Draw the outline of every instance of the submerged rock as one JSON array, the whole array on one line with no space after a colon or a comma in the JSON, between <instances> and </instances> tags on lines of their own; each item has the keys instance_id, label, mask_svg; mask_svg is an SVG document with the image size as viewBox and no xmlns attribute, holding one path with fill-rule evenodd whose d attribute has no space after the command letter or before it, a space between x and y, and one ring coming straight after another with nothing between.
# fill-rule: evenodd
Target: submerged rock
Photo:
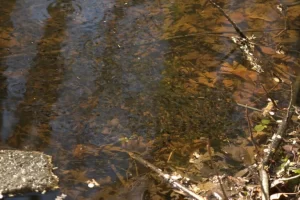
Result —
<instances>
[{"instance_id":1,"label":"submerged rock","mask_svg":"<svg viewBox=\"0 0 300 200\"><path fill-rule=\"evenodd\" d=\"M0 150L0 197L3 194L13 195L22 193L31 192L44 192L58 188L58 177L51 172L53 167L51 161L52 157L39 152L26 151L12 150Z\"/></svg>"}]
</instances>

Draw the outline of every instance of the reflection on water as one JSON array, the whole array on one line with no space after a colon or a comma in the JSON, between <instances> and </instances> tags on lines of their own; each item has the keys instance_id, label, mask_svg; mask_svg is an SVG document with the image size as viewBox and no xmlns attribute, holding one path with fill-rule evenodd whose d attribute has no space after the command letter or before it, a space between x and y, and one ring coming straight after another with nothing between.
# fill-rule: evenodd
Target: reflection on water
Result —
<instances>
[{"instance_id":1,"label":"reflection on water","mask_svg":"<svg viewBox=\"0 0 300 200\"><path fill-rule=\"evenodd\" d=\"M72 175L73 171L84 172L96 179L107 176L115 177L107 163L106 154L101 158L89 157L82 159L77 159L73 157L72 151L77 144L87 144L100 145L117 142L120 137L138 135L151 136L155 131L155 119L147 117L146 112L153 108L153 100L152 96L161 78L160 72L163 68L162 55L158 53L158 47L164 48L160 43L144 46L132 46L142 40L147 41L151 32L159 33L158 29L148 31L147 25L140 19L145 13L140 13L140 9L154 5L143 5L142 0L129 3L108 1L41 1L37 4L31 1L1 1L1 8L5 14L1 20L3 31L0 37L6 41L1 44L1 100L2 109L1 116L1 143L12 148L43 151L53 156L55 166L59 168L58 174L71 174L60 178L62 190L67 191L76 186L77 173ZM126 168L127 163L124 159L124 155L111 161ZM91 169L102 169L96 172L87 171ZM139 56L145 53L150 54L146 56ZM85 195L89 196L88 191Z\"/></svg>"},{"instance_id":2,"label":"reflection on water","mask_svg":"<svg viewBox=\"0 0 300 200\"><path fill-rule=\"evenodd\" d=\"M109 144L117 144L123 138L132 138L140 136L146 141L164 134L177 135L188 140L199 137L211 135L220 140L224 140L232 136L236 137L236 122L241 116L235 113L234 102L238 100L251 104L255 88L253 82L257 81L257 75L244 67L245 63L237 63L243 57L230 40L230 36L236 34L229 23L212 6L191 1L187 3L178 1L172 2L139 0L127 1L117 0L91 1L73 0L41 0L37 2L33 0L0 0L0 20L1 30L0 35L1 91L1 147L42 151L53 156L54 165L58 167L57 173L60 178L61 191L71 197L80 199L100 197L98 189L88 189L84 181L93 178L107 186L119 180L110 166L115 165L125 171L129 167L128 156L121 152L100 153L98 147ZM251 16L252 11L239 1L231 1L223 4L229 10L236 10L231 16L242 29L273 28L277 26L272 17L278 17L276 12L268 12L268 17L261 13ZM89 153L86 157L79 156L77 151L80 145L86 145Z\"/></svg>"},{"instance_id":3,"label":"reflection on water","mask_svg":"<svg viewBox=\"0 0 300 200\"><path fill-rule=\"evenodd\" d=\"M33 60L36 52L37 42L43 33L42 27L38 22L46 19L46 16L40 14L38 10L47 8L46 1L39 6L31 6L32 2L17 1L18 3L11 1L8 3L4 2L0 4L10 4L8 5L1 5L2 13L6 13L3 17L3 23L0 25L4 25L3 29L2 36L5 41L1 49L1 61L3 73L2 72L3 81L3 85L7 86L1 90L7 94L3 96L2 104L3 108L2 119L3 124L1 130L1 140L6 141L12 134L15 127L19 121L19 116L16 115L17 109L20 104L24 99L24 96L27 90L26 84L28 73L34 62ZM45 8L41 8L42 5Z\"/></svg>"}]
</instances>

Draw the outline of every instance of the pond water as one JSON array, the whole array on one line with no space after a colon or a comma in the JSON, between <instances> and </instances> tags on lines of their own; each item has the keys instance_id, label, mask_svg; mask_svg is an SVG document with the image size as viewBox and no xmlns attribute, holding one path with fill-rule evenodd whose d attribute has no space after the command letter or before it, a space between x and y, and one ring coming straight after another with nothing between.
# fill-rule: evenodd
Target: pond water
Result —
<instances>
[{"instance_id":1,"label":"pond water","mask_svg":"<svg viewBox=\"0 0 300 200\"><path fill-rule=\"evenodd\" d=\"M277 86L270 74L260 75L253 70L238 47L232 42L230 37L238 35L220 11L204 1L124 0L38 0L0 0L0 78L1 128L0 136L1 148L41 151L53 157L53 165L59 168L55 171L60 180L60 189L58 193L64 193L71 199L101 199L104 190L120 182L114 166L125 177L129 168L134 168L132 162L121 148L142 152L150 159L156 160L158 166L163 168L171 151L177 148L181 149L174 162L179 165L186 161L183 155L188 155L196 149L205 148L205 143L196 143L203 138L212 137L214 148L218 149L223 144L233 139L247 136L247 122L244 117L244 108L238 107L237 103L261 108L266 105L267 96L259 84L263 84L270 91L269 95L282 100L289 97L287 92L277 92L286 89L282 86ZM299 27L297 21L299 14L294 14L299 7L291 7L287 31L275 37L284 27L284 16L276 9L277 1L217 1L248 37L254 34L264 53L276 67L275 72L288 81L297 66ZM100 183L100 187L90 189L85 182L90 179L95 179ZM280 46L291 51L289 56L275 54ZM165 149L173 141L174 147ZM182 146L183 141L190 147ZM264 70L270 72L270 66Z\"/></svg>"}]
</instances>

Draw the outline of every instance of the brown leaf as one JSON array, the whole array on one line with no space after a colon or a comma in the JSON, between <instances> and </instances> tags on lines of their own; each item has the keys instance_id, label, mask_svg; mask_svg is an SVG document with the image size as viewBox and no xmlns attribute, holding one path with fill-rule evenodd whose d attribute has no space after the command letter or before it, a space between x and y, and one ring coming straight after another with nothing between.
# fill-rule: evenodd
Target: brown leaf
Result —
<instances>
[{"instance_id":1,"label":"brown leaf","mask_svg":"<svg viewBox=\"0 0 300 200\"><path fill-rule=\"evenodd\" d=\"M78 144L77 144L73 151L73 156L78 158L82 158L85 154L95 155L94 156L98 155L99 151L100 148L98 146L89 144L90 145Z\"/></svg>"},{"instance_id":2,"label":"brown leaf","mask_svg":"<svg viewBox=\"0 0 300 200\"><path fill-rule=\"evenodd\" d=\"M248 18L254 19L258 19L266 21L271 22L278 20L280 16L273 7L273 6L267 3L256 3L255 6L247 7L245 12Z\"/></svg>"},{"instance_id":3,"label":"brown leaf","mask_svg":"<svg viewBox=\"0 0 300 200\"><path fill-rule=\"evenodd\" d=\"M257 79L257 75L258 73L252 70L248 70L247 68L242 65L238 63L232 65L228 63L224 63L220 70L223 74L233 74L244 79L244 80L255 81Z\"/></svg>"},{"instance_id":4,"label":"brown leaf","mask_svg":"<svg viewBox=\"0 0 300 200\"><path fill-rule=\"evenodd\" d=\"M229 13L230 18L236 23L239 23L245 21L245 17L244 13L240 12L235 12L230 14Z\"/></svg>"},{"instance_id":5,"label":"brown leaf","mask_svg":"<svg viewBox=\"0 0 300 200\"><path fill-rule=\"evenodd\" d=\"M206 73L202 73L202 77L201 75L197 80L198 83L203 84L210 87L214 87L214 85L217 80L217 72L204 72Z\"/></svg>"},{"instance_id":6,"label":"brown leaf","mask_svg":"<svg viewBox=\"0 0 300 200\"><path fill-rule=\"evenodd\" d=\"M234 82L232 80L226 79L222 81L224 82L223 83L225 87L230 88L234 85Z\"/></svg>"},{"instance_id":7,"label":"brown leaf","mask_svg":"<svg viewBox=\"0 0 300 200\"><path fill-rule=\"evenodd\" d=\"M253 153L254 147L249 148L249 147L230 146L229 146L226 146L221 149L225 152L226 152L226 155L229 156L230 156L230 158L236 161L245 163L246 164L252 164L253 162L252 157L253 159Z\"/></svg>"},{"instance_id":8,"label":"brown leaf","mask_svg":"<svg viewBox=\"0 0 300 200\"><path fill-rule=\"evenodd\" d=\"M229 17L233 20L234 23L240 23L244 21L245 21L245 17L244 13L238 12L234 12L230 14L229 13ZM231 24L226 17L223 16L221 17L217 20L217 23L222 23L226 24L231 25Z\"/></svg>"},{"instance_id":9,"label":"brown leaf","mask_svg":"<svg viewBox=\"0 0 300 200\"><path fill-rule=\"evenodd\" d=\"M200 52L194 51L192 52L190 52L183 56L181 57L185 60L193 60L198 58L201 57L199 53Z\"/></svg>"},{"instance_id":10,"label":"brown leaf","mask_svg":"<svg viewBox=\"0 0 300 200\"><path fill-rule=\"evenodd\" d=\"M296 147L292 145L284 145L282 148L287 152L289 153L294 152L298 152L299 148L300 147Z\"/></svg>"},{"instance_id":11,"label":"brown leaf","mask_svg":"<svg viewBox=\"0 0 300 200\"><path fill-rule=\"evenodd\" d=\"M256 143L261 144L266 144L264 143L268 140L269 134L266 132L260 131L257 131L253 132L253 137L256 142ZM249 136L248 138L249 142L251 139Z\"/></svg>"},{"instance_id":12,"label":"brown leaf","mask_svg":"<svg viewBox=\"0 0 300 200\"><path fill-rule=\"evenodd\" d=\"M272 48L264 46L260 46L260 47L263 52L264 53L270 55L272 55L276 53L276 51Z\"/></svg>"},{"instance_id":13,"label":"brown leaf","mask_svg":"<svg viewBox=\"0 0 300 200\"><path fill-rule=\"evenodd\" d=\"M101 133L106 135L111 133L111 129L107 127L104 127L101 132Z\"/></svg>"},{"instance_id":14,"label":"brown leaf","mask_svg":"<svg viewBox=\"0 0 300 200\"><path fill-rule=\"evenodd\" d=\"M77 144L75 148L74 148L72 153L74 157L78 158L82 158L84 150L83 149L83 145L82 144L78 144L78 146Z\"/></svg>"},{"instance_id":15,"label":"brown leaf","mask_svg":"<svg viewBox=\"0 0 300 200\"><path fill-rule=\"evenodd\" d=\"M80 182L85 182L89 179L88 178L86 175L87 171L85 170L86 171L74 170L70 170L69 172L73 178L74 179Z\"/></svg>"},{"instance_id":16,"label":"brown leaf","mask_svg":"<svg viewBox=\"0 0 300 200\"><path fill-rule=\"evenodd\" d=\"M113 119L109 121L108 125L113 126L118 126L120 123L118 118L113 118Z\"/></svg>"}]
</instances>

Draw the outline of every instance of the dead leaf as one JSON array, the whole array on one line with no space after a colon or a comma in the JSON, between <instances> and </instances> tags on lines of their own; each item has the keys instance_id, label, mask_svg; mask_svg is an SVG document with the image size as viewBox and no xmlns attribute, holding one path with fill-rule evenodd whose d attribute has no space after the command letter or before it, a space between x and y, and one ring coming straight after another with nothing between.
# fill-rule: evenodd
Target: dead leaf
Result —
<instances>
[{"instance_id":1,"label":"dead leaf","mask_svg":"<svg viewBox=\"0 0 300 200\"><path fill-rule=\"evenodd\" d=\"M103 134L108 135L106 134L111 134L111 129L107 127L104 127L101 132Z\"/></svg>"},{"instance_id":2,"label":"dead leaf","mask_svg":"<svg viewBox=\"0 0 300 200\"><path fill-rule=\"evenodd\" d=\"M119 125L120 123L118 118L113 118L113 119L109 121L108 125L113 126L114 126L114 127Z\"/></svg>"},{"instance_id":3,"label":"dead leaf","mask_svg":"<svg viewBox=\"0 0 300 200\"><path fill-rule=\"evenodd\" d=\"M82 171L78 170L70 170L69 172L73 178L74 179L80 182L86 182L88 179L86 174L87 172L86 170Z\"/></svg>"},{"instance_id":4,"label":"dead leaf","mask_svg":"<svg viewBox=\"0 0 300 200\"><path fill-rule=\"evenodd\" d=\"M267 132L260 131L257 131L253 132L253 137L256 143L261 144L265 144L268 139L269 135ZM251 139L252 138L248 137L248 140L251 141Z\"/></svg>"},{"instance_id":5,"label":"dead leaf","mask_svg":"<svg viewBox=\"0 0 300 200\"><path fill-rule=\"evenodd\" d=\"M263 52L264 53L270 55L274 55L276 52L273 48L264 46L260 46L260 47Z\"/></svg>"},{"instance_id":6,"label":"dead leaf","mask_svg":"<svg viewBox=\"0 0 300 200\"><path fill-rule=\"evenodd\" d=\"M226 79L222 81L224 82L223 83L226 88L233 88L231 87L235 84L234 83L232 80Z\"/></svg>"},{"instance_id":7,"label":"dead leaf","mask_svg":"<svg viewBox=\"0 0 300 200\"><path fill-rule=\"evenodd\" d=\"M228 63L224 63L221 68L220 70L222 73L223 74L232 74L237 76L240 77L245 80L250 81L252 82L257 80L257 75L258 73L252 70L248 70L247 68L242 65L238 63L236 65L232 65Z\"/></svg>"},{"instance_id":8,"label":"dead leaf","mask_svg":"<svg viewBox=\"0 0 300 200\"><path fill-rule=\"evenodd\" d=\"M210 87L214 87L214 85L217 80L217 72L213 71L214 72L207 72L200 74L199 73L200 77L197 80L198 83L203 84Z\"/></svg>"},{"instance_id":9,"label":"dead leaf","mask_svg":"<svg viewBox=\"0 0 300 200\"><path fill-rule=\"evenodd\" d=\"M240 162L242 162L246 164L252 164L253 162L253 148L255 147L248 148L248 147L230 146L226 146L221 149L226 153L227 156L235 161Z\"/></svg>"},{"instance_id":10,"label":"dead leaf","mask_svg":"<svg viewBox=\"0 0 300 200\"><path fill-rule=\"evenodd\" d=\"M254 19L258 19L266 21L271 22L278 20L280 16L273 7L273 6L267 3L256 3L255 6L251 6L246 8L245 12L248 18Z\"/></svg>"},{"instance_id":11,"label":"dead leaf","mask_svg":"<svg viewBox=\"0 0 300 200\"><path fill-rule=\"evenodd\" d=\"M112 181L110 176L106 176L105 178L101 178L96 181L101 185L102 183L102 185L111 183Z\"/></svg>"},{"instance_id":12,"label":"dead leaf","mask_svg":"<svg viewBox=\"0 0 300 200\"><path fill-rule=\"evenodd\" d=\"M298 152L299 148L300 147L296 147L295 145L285 145L282 147L287 153Z\"/></svg>"},{"instance_id":13,"label":"dead leaf","mask_svg":"<svg viewBox=\"0 0 300 200\"><path fill-rule=\"evenodd\" d=\"M192 52L190 52L183 56L181 57L185 60L193 60L198 58L202 56L198 53L200 52L194 51Z\"/></svg>"},{"instance_id":14,"label":"dead leaf","mask_svg":"<svg viewBox=\"0 0 300 200\"><path fill-rule=\"evenodd\" d=\"M88 155L88 154L96 156L97 154L98 156L99 151L99 147L94 145L88 144L90 145L78 144L77 144L73 151L73 156L77 158L82 158L85 154Z\"/></svg>"},{"instance_id":15,"label":"dead leaf","mask_svg":"<svg viewBox=\"0 0 300 200\"><path fill-rule=\"evenodd\" d=\"M79 158L81 158L83 155L83 145L81 144L77 144L72 153L74 157Z\"/></svg>"},{"instance_id":16,"label":"dead leaf","mask_svg":"<svg viewBox=\"0 0 300 200\"><path fill-rule=\"evenodd\" d=\"M229 17L233 20L233 22L237 23L241 23L241 22L245 21L245 17L244 13L240 12L234 12L230 14L229 13ZM230 25L232 24L227 20L227 18L223 16L221 17L217 20L217 23L222 23Z\"/></svg>"},{"instance_id":17,"label":"dead leaf","mask_svg":"<svg viewBox=\"0 0 300 200\"><path fill-rule=\"evenodd\" d=\"M269 102L268 102L267 106L262 109L262 113L264 117L268 116L269 115L269 111L270 112L273 110L274 106L273 102L271 101Z\"/></svg>"}]
</instances>

